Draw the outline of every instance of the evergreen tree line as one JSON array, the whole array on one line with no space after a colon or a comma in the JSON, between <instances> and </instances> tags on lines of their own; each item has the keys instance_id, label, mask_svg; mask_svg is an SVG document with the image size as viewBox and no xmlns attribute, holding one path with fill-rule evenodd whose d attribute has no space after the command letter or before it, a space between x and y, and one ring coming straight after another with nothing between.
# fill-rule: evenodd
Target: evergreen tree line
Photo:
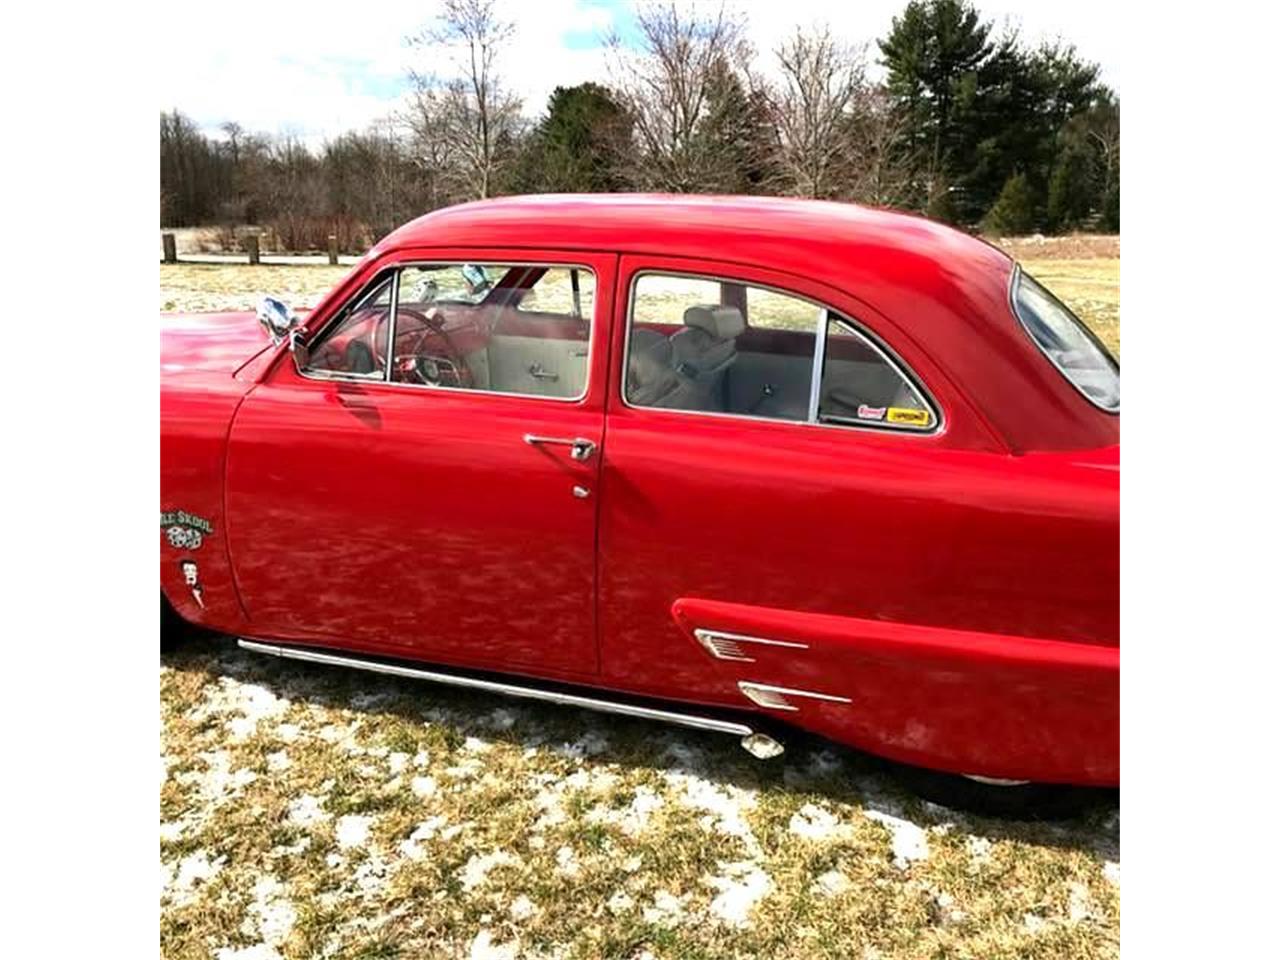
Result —
<instances>
[{"instance_id":1,"label":"evergreen tree line","mask_svg":"<svg viewBox=\"0 0 1280 960\"><path fill-rule=\"evenodd\" d=\"M962 227L997 234L1119 228L1119 100L1099 79L1099 70L1064 43L1026 45L1014 31L998 32L968 0L910 0L874 46L856 46L822 29L797 30L770 52L775 70L767 80L739 22L726 14L681 10L672 3L645 2L637 11L641 44L608 39L609 71L602 81L555 89L538 121L525 120L520 99L500 81L503 51L519 39L493 0L445 0L440 16L407 41L431 62L451 61L450 79L413 72L408 107L366 131L343 134L313 151L293 137L270 137L225 124L220 139L209 138L178 111L161 114L161 221L166 227L215 223L271 225L287 249L318 247L334 232L345 250L361 250L400 223L430 209L470 199L511 193L640 190L791 195L868 203L916 211ZM873 60L883 67L883 80L868 79Z\"/></svg>"}]
</instances>

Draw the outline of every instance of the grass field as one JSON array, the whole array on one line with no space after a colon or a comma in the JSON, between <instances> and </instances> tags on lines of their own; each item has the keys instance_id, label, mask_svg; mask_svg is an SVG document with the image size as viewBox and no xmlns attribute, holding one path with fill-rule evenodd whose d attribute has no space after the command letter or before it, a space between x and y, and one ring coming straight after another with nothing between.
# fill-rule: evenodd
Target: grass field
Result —
<instances>
[{"instance_id":1,"label":"grass field","mask_svg":"<svg viewBox=\"0 0 1280 960\"><path fill-rule=\"evenodd\" d=\"M277 958L724 958L1083 958L1119 956L1119 809L1108 794L1074 820L1061 823L1012 823L959 814L908 795L871 759L804 740L775 762L754 761L729 738L249 655L222 639L200 639L161 657L160 857L161 947L164 957L266 960ZM265 287L302 305L313 301L346 271L342 267L161 267L161 306L170 309L246 309ZM1118 256L1078 256L1018 256L1118 349Z\"/></svg>"}]
</instances>

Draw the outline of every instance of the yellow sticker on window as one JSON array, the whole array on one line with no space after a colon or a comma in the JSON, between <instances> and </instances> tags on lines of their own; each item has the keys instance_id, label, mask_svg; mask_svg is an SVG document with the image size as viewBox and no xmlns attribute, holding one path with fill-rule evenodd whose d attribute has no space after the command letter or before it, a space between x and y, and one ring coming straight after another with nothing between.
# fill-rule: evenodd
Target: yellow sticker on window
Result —
<instances>
[{"instance_id":1,"label":"yellow sticker on window","mask_svg":"<svg viewBox=\"0 0 1280 960\"><path fill-rule=\"evenodd\" d=\"M930 413L926 410L907 408L890 407L887 412L887 422L920 426L928 426L931 418Z\"/></svg>"}]
</instances>

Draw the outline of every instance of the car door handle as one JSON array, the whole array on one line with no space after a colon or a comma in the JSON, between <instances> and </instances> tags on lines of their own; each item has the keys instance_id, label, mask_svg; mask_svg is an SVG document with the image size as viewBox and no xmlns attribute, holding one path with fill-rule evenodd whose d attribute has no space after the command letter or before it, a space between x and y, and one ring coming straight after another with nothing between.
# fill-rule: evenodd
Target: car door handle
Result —
<instances>
[{"instance_id":1,"label":"car door handle","mask_svg":"<svg viewBox=\"0 0 1280 960\"><path fill-rule=\"evenodd\" d=\"M576 461L584 462L592 456L596 448L596 443L584 438L560 438L526 433L523 438L524 442L531 445L540 445L547 444L566 445L571 447L570 456Z\"/></svg>"},{"instance_id":2,"label":"car door handle","mask_svg":"<svg viewBox=\"0 0 1280 960\"><path fill-rule=\"evenodd\" d=\"M559 381L559 374L548 371L539 364L532 364L527 368L530 376L536 379L555 381Z\"/></svg>"}]
</instances>

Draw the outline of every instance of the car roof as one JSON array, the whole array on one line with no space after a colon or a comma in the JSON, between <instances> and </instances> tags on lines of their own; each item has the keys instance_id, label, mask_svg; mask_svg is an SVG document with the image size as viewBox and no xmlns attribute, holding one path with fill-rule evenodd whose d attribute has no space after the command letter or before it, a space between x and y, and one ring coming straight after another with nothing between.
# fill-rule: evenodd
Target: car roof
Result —
<instances>
[{"instance_id":1,"label":"car roof","mask_svg":"<svg viewBox=\"0 0 1280 960\"><path fill-rule=\"evenodd\" d=\"M910 250L911 255L974 268L993 267L1008 269L1010 257L1001 250L960 230L911 214L849 203L782 197L630 193L626 194L554 194L511 196L464 203L434 211L399 228L378 244L378 252L414 246L549 246L582 249L706 256L711 248L719 260L744 258L782 270L794 263L816 279L825 279L812 273L831 246Z\"/></svg>"}]
</instances>

